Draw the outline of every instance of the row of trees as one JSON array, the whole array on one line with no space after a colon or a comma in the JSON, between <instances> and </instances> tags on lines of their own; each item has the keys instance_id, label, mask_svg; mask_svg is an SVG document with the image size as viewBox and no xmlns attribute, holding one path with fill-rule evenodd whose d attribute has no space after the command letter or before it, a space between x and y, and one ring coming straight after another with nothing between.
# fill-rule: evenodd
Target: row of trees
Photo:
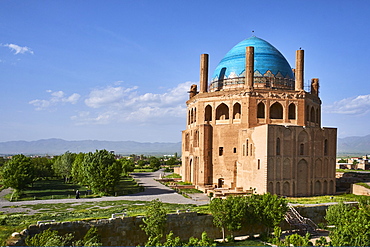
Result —
<instances>
[{"instance_id":1,"label":"row of trees","mask_svg":"<svg viewBox=\"0 0 370 247\"><path fill-rule=\"evenodd\" d=\"M16 155L2 164L0 171L0 175L3 181L3 186L14 188L18 193L22 191L37 180L48 179L55 177L63 178L66 183L72 182L77 184L86 185L95 192L113 192L116 185L119 181L121 175L127 175L136 168L149 168L156 170L160 168L161 164L166 163L175 163L177 159L173 158L162 160L156 157L142 157L135 161L136 157L116 159L114 154L105 150L97 150L96 152L82 153L75 153L67 152L62 155L49 159L45 157L31 158L24 155Z\"/></svg>"},{"instance_id":2,"label":"row of trees","mask_svg":"<svg viewBox=\"0 0 370 247\"><path fill-rule=\"evenodd\" d=\"M233 240L234 231L238 230L245 224L261 223L266 227L268 236L274 227L278 227L280 223L284 220L284 217L288 209L286 199L278 196L267 193L268 194L258 195L254 194L248 197L234 196L230 196L225 199L215 198L210 202L210 211L214 218L213 220L214 224L222 230L223 239L225 242L225 230L229 231L231 235L231 240Z\"/></svg>"}]
</instances>

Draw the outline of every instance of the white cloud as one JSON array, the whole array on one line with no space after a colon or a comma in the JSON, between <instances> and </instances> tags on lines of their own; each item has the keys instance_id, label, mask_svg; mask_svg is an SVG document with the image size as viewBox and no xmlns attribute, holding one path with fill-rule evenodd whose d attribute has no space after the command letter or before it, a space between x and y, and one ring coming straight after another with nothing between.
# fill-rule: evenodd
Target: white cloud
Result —
<instances>
[{"instance_id":1,"label":"white cloud","mask_svg":"<svg viewBox=\"0 0 370 247\"><path fill-rule=\"evenodd\" d=\"M34 54L34 53L30 48L25 46L23 47L20 46L15 44L3 44L2 46L10 48L14 52L15 56L17 54L22 54L27 53Z\"/></svg>"},{"instance_id":2,"label":"white cloud","mask_svg":"<svg viewBox=\"0 0 370 247\"><path fill-rule=\"evenodd\" d=\"M339 101L335 102L331 105L323 107L323 111L326 113L350 114L359 115L363 115L369 112L370 112L370 94L366 95L360 95L356 97L346 98Z\"/></svg>"},{"instance_id":3,"label":"white cloud","mask_svg":"<svg viewBox=\"0 0 370 247\"><path fill-rule=\"evenodd\" d=\"M69 96L65 96L65 93L62 91L56 91L54 92L50 90L45 91L49 93L50 93L51 96L49 100L44 100L36 99L29 102L29 104L36 106L36 110L43 110L52 106L54 106L60 103L68 103L75 104L79 101L80 95L76 93L73 93L73 94Z\"/></svg>"},{"instance_id":4,"label":"white cloud","mask_svg":"<svg viewBox=\"0 0 370 247\"><path fill-rule=\"evenodd\" d=\"M110 86L100 89L95 89L90 92L89 97L85 100L85 104L92 109L93 113L83 115L79 114L70 118L81 124L95 123L98 124L105 124L113 122L135 122L143 123L155 121L156 122L171 122L171 118L176 117L185 118L186 114L186 107L185 102L188 98L187 92L189 89L192 82L186 82L180 84L164 93L160 94L149 93L141 94L137 91L138 87L133 87L127 88L120 86Z\"/></svg>"}]
</instances>

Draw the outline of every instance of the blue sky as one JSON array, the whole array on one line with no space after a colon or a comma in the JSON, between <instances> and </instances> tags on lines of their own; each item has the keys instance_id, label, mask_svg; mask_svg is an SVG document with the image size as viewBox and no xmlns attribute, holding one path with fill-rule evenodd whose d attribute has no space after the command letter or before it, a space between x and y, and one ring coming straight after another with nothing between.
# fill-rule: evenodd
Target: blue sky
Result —
<instances>
[{"instance_id":1,"label":"blue sky","mask_svg":"<svg viewBox=\"0 0 370 247\"><path fill-rule=\"evenodd\" d=\"M284 54L291 66L295 66L295 51L301 47L305 50L305 83L316 77L320 78L320 94L323 104L323 126L338 127L338 137L370 134L370 76L370 31L370 1L321 1L317 0L271 1L231 1L168 0L72 1L68 0L40 1L1 0L0 5L0 141L24 140L28 141L51 138L61 138L67 140L131 140L143 142L181 142L181 131L185 128L187 91L191 84L199 82L199 56L203 53L210 54L210 74L228 51L236 44L253 34L268 41Z\"/></svg>"}]
</instances>

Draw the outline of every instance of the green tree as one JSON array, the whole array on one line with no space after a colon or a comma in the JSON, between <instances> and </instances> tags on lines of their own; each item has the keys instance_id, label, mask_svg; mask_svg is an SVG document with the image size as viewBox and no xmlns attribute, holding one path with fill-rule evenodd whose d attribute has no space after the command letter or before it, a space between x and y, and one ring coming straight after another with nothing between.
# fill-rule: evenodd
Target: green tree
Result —
<instances>
[{"instance_id":1,"label":"green tree","mask_svg":"<svg viewBox=\"0 0 370 247\"><path fill-rule=\"evenodd\" d=\"M308 233L303 237L296 233L295 234L289 235L285 238L285 244L288 246L292 245L295 246L312 246L312 242L311 244L309 240L310 238L310 234Z\"/></svg>"},{"instance_id":2,"label":"green tree","mask_svg":"<svg viewBox=\"0 0 370 247\"><path fill-rule=\"evenodd\" d=\"M71 175L73 179L74 182L77 183L84 185L88 183L85 181L85 177L84 175L82 166L85 154L80 152L81 153L77 154L72 164Z\"/></svg>"},{"instance_id":3,"label":"green tree","mask_svg":"<svg viewBox=\"0 0 370 247\"><path fill-rule=\"evenodd\" d=\"M335 225L335 228L330 232L329 236L331 240L331 244L334 246L370 246L370 218L366 208L360 208L360 209L339 203L338 205L333 205L328 208L326 217L325 218L330 225Z\"/></svg>"},{"instance_id":4,"label":"green tree","mask_svg":"<svg viewBox=\"0 0 370 247\"><path fill-rule=\"evenodd\" d=\"M25 241L26 245L29 246L67 246L71 245L71 240L73 239L73 235L71 234L67 234L64 236L60 236L58 235L58 231L54 230L51 230L50 228L46 230L39 233L32 237L28 236Z\"/></svg>"},{"instance_id":5,"label":"green tree","mask_svg":"<svg viewBox=\"0 0 370 247\"><path fill-rule=\"evenodd\" d=\"M52 166L53 164L51 160L45 157L37 157L32 159L33 168L34 168L35 175L37 175L37 178L45 179L50 178L54 176L54 172Z\"/></svg>"},{"instance_id":6,"label":"green tree","mask_svg":"<svg viewBox=\"0 0 370 247\"><path fill-rule=\"evenodd\" d=\"M141 168L142 168L148 164L149 163L145 160L141 160L143 159L137 161L137 165Z\"/></svg>"},{"instance_id":7,"label":"green tree","mask_svg":"<svg viewBox=\"0 0 370 247\"><path fill-rule=\"evenodd\" d=\"M61 177L64 178L66 184L69 180L70 182L72 167L72 165L76 156L76 154L68 151L62 155L60 156L54 161L53 168L56 175Z\"/></svg>"},{"instance_id":8,"label":"green tree","mask_svg":"<svg viewBox=\"0 0 370 247\"><path fill-rule=\"evenodd\" d=\"M232 235L233 240L233 232L241 228L243 222L245 218L247 210L246 208L247 206L245 198L241 197L230 196L225 199L215 198L211 201L209 208L213 217L213 222L217 227L221 228L223 237L223 241L225 241L225 229L229 230Z\"/></svg>"},{"instance_id":9,"label":"green tree","mask_svg":"<svg viewBox=\"0 0 370 247\"><path fill-rule=\"evenodd\" d=\"M21 154L20 155L16 155L11 158L13 159L8 160L4 165L1 170L1 176L3 180L4 187L10 187L16 190L17 193L25 189L28 185L32 183L35 177L34 174L33 166L31 158L25 156Z\"/></svg>"},{"instance_id":10,"label":"green tree","mask_svg":"<svg viewBox=\"0 0 370 247\"><path fill-rule=\"evenodd\" d=\"M251 209L256 220L262 224L267 227L267 233L269 234L271 229L280 224L284 219L286 213L288 209L287 205L287 201L285 198L279 197L276 195L272 195L269 193L265 193L267 194L259 195L253 194L249 199L249 205Z\"/></svg>"},{"instance_id":11,"label":"green tree","mask_svg":"<svg viewBox=\"0 0 370 247\"><path fill-rule=\"evenodd\" d=\"M151 168L157 170L160 168L160 163L159 159L153 156L149 158L149 163Z\"/></svg>"},{"instance_id":12,"label":"green tree","mask_svg":"<svg viewBox=\"0 0 370 247\"><path fill-rule=\"evenodd\" d=\"M125 177L126 176L130 173L128 172L133 172L134 170L135 165L133 160L132 159L122 158L118 161L121 163L122 167L122 173Z\"/></svg>"},{"instance_id":13,"label":"green tree","mask_svg":"<svg viewBox=\"0 0 370 247\"><path fill-rule=\"evenodd\" d=\"M140 226L145 232L148 237L148 242L147 240L146 246L155 246L159 244L163 236L165 230L167 213L164 207L162 202L158 199L156 199L151 201L149 206L147 208L145 213L145 217L143 220L144 224Z\"/></svg>"},{"instance_id":14,"label":"green tree","mask_svg":"<svg viewBox=\"0 0 370 247\"><path fill-rule=\"evenodd\" d=\"M104 192L114 191L116 185L120 179L120 175L122 172L122 167L120 163L115 160L114 154L109 152L106 150L96 150L95 154L91 152L85 154L81 167L84 178L84 182L95 191Z\"/></svg>"},{"instance_id":15,"label":"green tree","mask_svg":"<svg viewBox=\"0 0 370 247\"><path fill-rule=\"evenodd\" d=\"M183 245L181 241L180 237L176 236L176 238L171 230L170 233L166 235L166 241L162 244L158 245L160 246L167 247L174 247L183 246Z\"/></svg>"}]
</instances>

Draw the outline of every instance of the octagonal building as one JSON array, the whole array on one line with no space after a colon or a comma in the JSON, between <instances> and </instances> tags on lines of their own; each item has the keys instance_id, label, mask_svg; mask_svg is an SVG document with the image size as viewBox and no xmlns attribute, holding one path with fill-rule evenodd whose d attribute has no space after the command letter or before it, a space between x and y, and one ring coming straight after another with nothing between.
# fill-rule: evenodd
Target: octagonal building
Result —
<instances>
[{"instance_id":1,"label":"octagonal building","mask_svg":"<svg viewBox=\"0 0 370 247\"><path fill-rule=\"evenodd\" d=\"M192 85L187 103L187 120L186 129L182 133L182 164L180 172L184 181L192 182L199 189L204 190L220 188L241 192L253 190L257 193L269 193L287 196L303 196L335 194L335 166L337 129L321 127L321 101L319 97L319 80L313 77L309 93L304 90L304 50L296 50L296 69L292 69L285 57L273 46L263 39L254 36L240 42L227 53L216 68L208 86L208 54L201 54L200 79L199 91L197 85Z\"/></svg>"}]
</instances>

